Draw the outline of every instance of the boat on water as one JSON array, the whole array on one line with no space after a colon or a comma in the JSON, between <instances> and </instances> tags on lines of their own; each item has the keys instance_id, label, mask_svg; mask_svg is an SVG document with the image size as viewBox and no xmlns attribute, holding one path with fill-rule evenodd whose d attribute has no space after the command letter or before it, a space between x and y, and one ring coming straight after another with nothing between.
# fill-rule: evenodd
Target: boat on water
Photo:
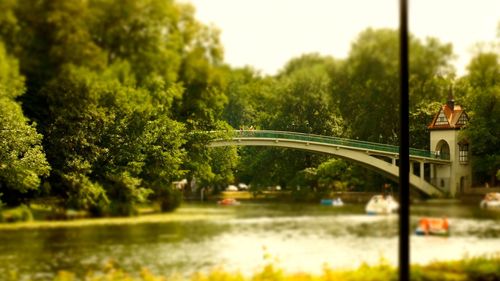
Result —
<instances>
[{"instance_id":1,"label":"boat on water","mask_svg":"<svg viewBox=\"0 0 500 281\"><path fill-rule=\"evenodd\" d=\"M240 205L241 203L235 199L233 198L224 198L226 199L219 200L217 203L217 204L225 206Z\"/></svg>"},{"instance_id":2,"label":"boat on water","mask_svg":"<svg viewBox=\"0 0 500 281\"><path fill-rule=\"evenodd\" d=\"M487 193L484 198L480 203L480 207L483 208L500 208L500 193L498 192L490 192L492 193Z\"/></svg>"},{"instance_id":3,"label":"boat on water","mask_svg":"<svg viewBox=\"0 0 500 281\"><path fill-rule=\"evenodd\" d=\"M343 206L344 204L344 203L340 197L333 199L321 199L320 203L321 205L334 206L338 206L336 207Z\"/></svg>"},{"instance_id":4,"label":"boat on water","mask_svg":"<svg viewBox=\"0 0 500 281\"><path fill-rule=\"evenodd\" d=\"M365 208L366 212L369 214L389 214L394 212L398 210L399 206L399 203L390 195L375 195L370 199Z\"/></svg>"},{"instance_id":5,"label":"boat on water","mask_svg":"<svg viewBox=\"0 0 500 281\"><path fill-rule=\"evenodd\" d=\"M429 218L425 217L420 219L417 227L415 231L416 236L417 235L427 235L448 236L449 234L449 223L447 219L445 218Z\"/></svg>"}]
</instances>

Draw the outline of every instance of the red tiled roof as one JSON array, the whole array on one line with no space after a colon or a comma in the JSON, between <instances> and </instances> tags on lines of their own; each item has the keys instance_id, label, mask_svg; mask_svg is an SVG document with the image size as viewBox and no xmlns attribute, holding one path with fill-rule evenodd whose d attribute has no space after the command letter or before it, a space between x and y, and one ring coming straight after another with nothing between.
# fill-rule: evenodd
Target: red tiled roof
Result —
<instances>
[{"instance_id":1,"label":"red tiled roof","mask_svg":"<svg viewBox=\"0 0 500 281\"><path fill-rule=\"evenodd\" d=\"M458 122L462 114L465 114L466 118L468 119L468 118L465 112L461 107L460 105L454 105L453 111L447 104L444 104L440 109L435 115L432 121L428 126L428 129L432 130L435 129L435 130L442 129L459 129L465 125L466 124L458 123ZM441 112L444 112L447 122L447 124L436 124L436 122Z\"/></svg>"}]
</instances>

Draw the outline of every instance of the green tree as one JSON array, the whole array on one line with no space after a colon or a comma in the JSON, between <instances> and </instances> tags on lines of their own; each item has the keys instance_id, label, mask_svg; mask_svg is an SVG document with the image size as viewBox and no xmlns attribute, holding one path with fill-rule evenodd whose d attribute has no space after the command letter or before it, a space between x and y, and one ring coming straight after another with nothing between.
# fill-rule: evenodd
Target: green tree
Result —
<instances>
[{"instance_id":1,"label":"green tree","mask_svg":"<svg viewBox=\"0 0 500 281\"><path fill-rule=\"evenodd\" d=\"M44 143L54 170L50 179L53 194L66 199L69 206L119 214L133 213L133 205L149 196L158 199L171 196L171 182L179 179L185 174L183 162L188 151L191 157L197 150L186 151L193 147L184 142L185 126L190 130L210 130L215 128L226 100L224 92L224 77L226 69L222 62L222 50L216 29L199 23L194 17L194 9L190 5L161 0L120 1L116 0L68 1L54 0L36 1L7 1L0 4L8 13L0 15L0 35L6 42L7 48L19 57L21 71L27 78L27 93L22 99L24 108L29 117L37 121L40 131L45 135ZM186 122L184 126L175 120Z\"/></svg>"},{"instance_id":2,"label":"green tree","mask_svg":"<svg viewBox=\"0 0 500 281\"><path fill-rule=\"evenodd\" d=\"M371 28L362 32L352 45L349 55L342 68L332 80L336 81L333 91L333 97L339 104L344 120L348 123L352 133L351 137L369 141L397 144L399 127L399 91L398 36L396 30ZM422 123L419 114L430 102L437 101L443 102L448 93L449 79L453 74L453 70L448 63L452 56L452 49L450 44L443 44L433 38L428 38L424 43L411 35L410 40L410 109L412 113L410 123L413 132L423 131L431 120ZM427 134L422 135L412 135L412 144L421 146L429 142Z\"/></svg>"},{"instance_id":3,"label":"green tree","mask_svg":"<svg viewBox=\"0 0 500 281\"><path fill-rule=\"evenodd\" d=\"M227 81L226 94L228 98L228 102L224 109L222 119L229 123L235 129L252 126L260 126L274 114L273 110L276 103L273 99L276 98L273 93L274 87L276 80L271 77L262 77L252 69L248 68L231 70L227 76Z\"/></svg>"},{"instance_id":4,"label":"green tree","mask_svg":"<svg viewBox=\"0 0 500 281\"><path fill-rule=\"evenodd\" d=\"M98 73L82 68L69 67L43 89L43 94L48 97L50 115L55 117L50 123L48 130L47 151L54 170L52 179L53 185L60 196L68 196L68 204L73 207L83 208L93 210L98 214L108 212L112 214L132 214L136 203L144 201L154 190L158 193L166 188L170 188L170 182L182 175L180 168L184 154L181 150L183 126L165 116L165 108L158 106L146 89L122 84L119 78L127 73L127 65L111 65L108 70Z\"/></svg>"},{"instance_id":5,"label":"green tree","mask_svg":"<svg viewBox=\"0 0 500 281\"><path fill-rule=\"evenodd\" d=\"M187 152L186 159L182 167L187 171L187 178L190 184L194 182L197 188L213 188L214 191L219 191L229 183L234 182L234 171L239 160L236 147L212 148L208 147L209 142L215 139L225 139L231 136L233 129L225 121L220 121L215 124L215 131L210 131L194 130L186 134L186 143L184 146Z\"/></svg>"},{"instance_id":6,"label":"green tree","mask_svg":"<svg viewBox=\"0 0 500 281\"><path fill-rule=\"evenodd\" d=\"M29 124L28 120L23 114L21 106L14 100L24 93L24 79L19 73L17 60L7 54L3 44L0 41L0 199L9 204L17 204L30 197L29 192L38 190L40 186L40 178L48 176L50 169L41 145L42 136L36 132L35 124Z\"/></svg>"},{"instance_id":7,"label":"green tree","mask_svg":"<svg viewBox=\"0 0 500 281\"><path fill-rule=\"evenodd\" d=\"M350 173L350 165L343 160L337 159L332 159L322 163L318 166L317 171L318 183L320 187L326 191L342 191L347 190L350 184L349 181L352 180L352 173Z\"/></svg>"},{"instance_id":8,"label":"green tree","mask_svg":"<svg viewBox=\"0 0 500 281\"><path fill-rule=\"evenodd\" d=\"M351 129L351 137L369 141L395 143L397 139L398 126L399 122L397 116L399 86L398 85L398 44L396 31L385 29L377 30L369 29L362 32L352 45L348 58L343 65L344 69L339 73L334 86L334 98L338 100L340 110L344 119Z\"/></svg>"},{"instance_id":9,"label":"green tree","mask_svg":"<svg viewBox=\"0 0 500 281\"><path fill-rule=\"evenodd\" d=\"M268 127L273 129L316 134L331 136L344 136L344 130L343 121L339 110L334 104L331 99L329 91L331 83L330 79L326 71L326 62L322 64L314 64L298 69L289 72L286 76L282 75L278 82L276 90L277 94L276 105L276 114L268 122ZM307 56L291 61L292 66L296 65L298 60L308 60Z\"/></svg>"},{"instance_id":10,"label":"green tree","mask_svg":"<svg viewBox=\"0 0 500 281\"><path fill-rule=\"evenodd\" d=\"M222 148L215 148L211 149L209 153L211 159L210 163L213 170L214 177L206 184L214 187L219 190L223 190L229 183L234 183L235 179L234 172L238 164L239 158L236 147L224 147Z\"/></svg>"},{"instance_id":11,"label":"green tree","mask_svg":"<svg viewBox=\"0 0 500 281\"><path fill-rule=\"evenodd\" d=\"M182 54L182 59L179 71L179 79L184 87L185 92L178 106L178 116L182 121L194 120L198 126L202 126L206 129L212 129L216 122L221 116L223 109L227 102L227 97L224 91L226 84L225 76L227 75L227 70L223 63L223 50L219 38L219 32L215 27L202 25L194 19L194 9L190 6L181 6L181 17L183 21L185 33Z\"/></svg>"},{"instance_id":12,"label":"green tree","mask_svg":"<svg viewBox=\"0 0 500 281\"><path fill-rule=\"evenodd\" d=\"M476 183L488 182L492 185L496 185L496 175L500 167L500 155L497 148L500 147L500 108L498 104L500 100L500 57L498 53L490 52L478 53L474 58L472 58L468 66L468 73L461 82L465 92L465 99L468 106L467 111L470 117L470 121L463 133L464 137L470 142L472 155L472 165L474 169L474 178Z\"/></svg>"},{"instance_id":13,"label":"green tree","mask_svg":"<svg viewBox=\"0 0 500 281\"><path fill-rule=\"evenodd\" d=\"M409 128L410 132L410 147L414 148L425 149L430 149L430 135L427 127L431 122L434 116L439 109L443 103L436 101L432 102L429 101L420 103L414 107L409 116L410 124Z\"/></svg>"},{"instance_id":14,"label":"green tree","mask_svg":"<svg viewBox=\"0 0 500 281\"><path fill-rule=\"evenodd\" d=\"M341 136L345 134L345 130L340 112L330 97L331 82L328 73L337 66L335 62L327 57L321 57L315 54L310 54L291 60L273 83L261 79L263 87L251 84L251 89L264 90L264 98L258 101L265 104L256 119L258 128L335 136ZM326 160L325 156L308 152L277 148L243 148L241 164L238 169L240 177L247 182L252 182L253 186L265 186L278 184L285 187L289 184L293 185L299 182L303 182L300 171L313 167ZM263 95L253 95L258 98ZM249 106L254 106L251 101Z\"/></svg>"}]
</instances>

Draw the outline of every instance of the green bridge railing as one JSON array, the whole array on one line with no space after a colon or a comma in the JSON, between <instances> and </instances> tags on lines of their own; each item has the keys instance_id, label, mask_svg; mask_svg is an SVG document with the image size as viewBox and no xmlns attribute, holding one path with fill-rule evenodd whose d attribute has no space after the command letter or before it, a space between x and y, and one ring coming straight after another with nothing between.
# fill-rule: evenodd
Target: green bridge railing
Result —
<instances>
[{"instance_id":1,"label":"green bridge railing","mask_svg":"<svg viewBox=\"0 0 500 281\"><path fill-rule=\"evenodd\" d=\"M264 130L242 130L230 132L230 137L235 138L241 137L248 138L255 138L286 139L322 143L345 146L383 152L395 153L399 153L399 147L392 145L369 142L335 137L293 132ZM445 160L449 160L449 155L432 151L410 148L410 155L413 156Z\"/></svg>"}]
</instances>

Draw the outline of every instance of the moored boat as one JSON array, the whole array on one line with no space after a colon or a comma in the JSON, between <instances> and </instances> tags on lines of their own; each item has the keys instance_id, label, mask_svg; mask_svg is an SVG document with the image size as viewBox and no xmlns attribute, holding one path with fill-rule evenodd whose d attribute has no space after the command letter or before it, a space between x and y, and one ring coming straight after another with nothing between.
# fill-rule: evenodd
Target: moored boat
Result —
<instances>
[{"instance_id":1,"label":"moored boat","mask_svg":"<svg viewBox=\"0 0 500 281\"><path fill-rule=\"evenodd\" d=\"M227 206L236 205L240 205L241 203L235 199L233 198L224 198L226 199L219 200L217 203L217 204Z\"/></svg>"},{"instance_id":2,"label":"moored boat","mask_svg":"<svg viewBox=\"0 0 500 281\"><path fill-rule=\"evenodd\" d=\"M366 212L369 214L389 214L395 212L399 207L399 203L395 201L395 199L390 195L385 196L381 195L374 195L367 204L365 208Z\"/></svg>"},{"instance_id":3,"label":"moored boat","mask_svg":"<svg viewBox=\"0 0 500 281\"><path fill-rule=\"evenodd\" d=\"M320 203L321 205L334 206L343 206L344 204L341 198L339 197L340 198L332 199L321 199Z\"/></svg>"},{"instance_id":4,"label":"moored boat","mask_svg":"<svg viewBox=\"0 0 500 281\"><path fill-rule=\"evenodd\" d=\"M480 203L480 207L483 208L500 208L500 193L496 192L490 192L492 193L487 193L484 198Z\"/></svg>"},{"instance_id":5,"label":"moored boat","mask_svg":"<svg viewBox=\"0 0 500 281\"><path fill-rule=\"evenodd\" d=\"M429 235L448 236L449 234L449 223L447 219L445 218L429 218L425 217L420 219L417 228L415 232L418 235Z\"/></svg>"}]
</instances>

